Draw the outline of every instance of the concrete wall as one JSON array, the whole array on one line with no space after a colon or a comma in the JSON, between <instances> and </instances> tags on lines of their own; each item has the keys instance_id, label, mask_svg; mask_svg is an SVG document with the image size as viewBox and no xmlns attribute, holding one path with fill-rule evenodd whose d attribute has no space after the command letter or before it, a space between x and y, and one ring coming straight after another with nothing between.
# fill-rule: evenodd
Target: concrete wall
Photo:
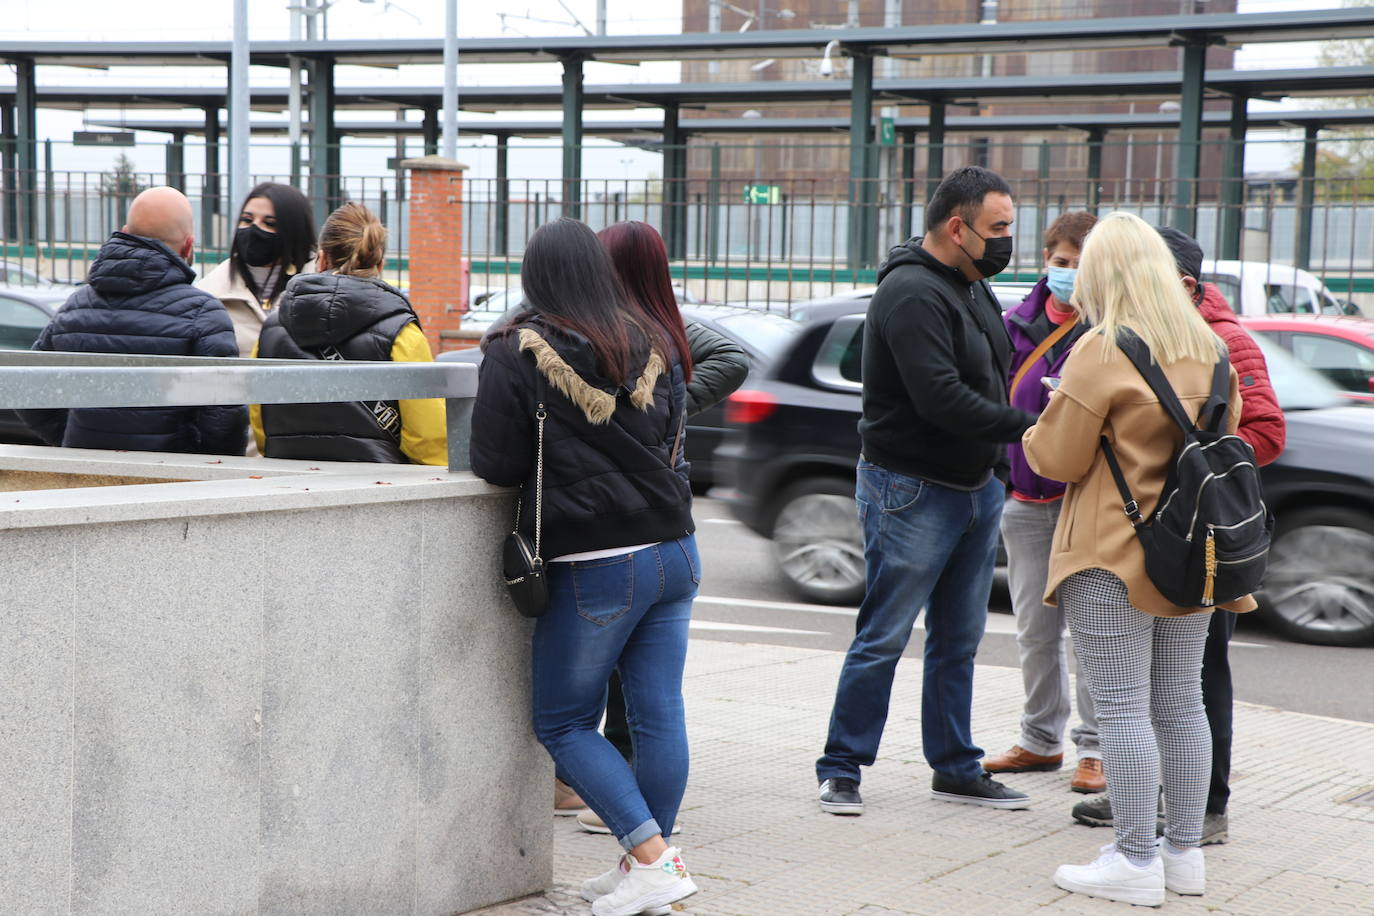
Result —
<instances>
[{"instance_id":1,"label":"concrete wall","mask_svg":"<svg viewBox=\"0 0 1374 916\"><path fill-rule=\"evenodd\" d=\"M551 879L550 766L529 727L528 626L509 604L496 573L497 542L511 510L509 497L471 477L428 468L137 455L0 447L0 469L153 478L212 476L218 480L0 494L0 581L7 583L5 625L0 631L0 850L0 909L7 913L272 914L453 914L539 890Z\"/></svg>"}]
</instances>

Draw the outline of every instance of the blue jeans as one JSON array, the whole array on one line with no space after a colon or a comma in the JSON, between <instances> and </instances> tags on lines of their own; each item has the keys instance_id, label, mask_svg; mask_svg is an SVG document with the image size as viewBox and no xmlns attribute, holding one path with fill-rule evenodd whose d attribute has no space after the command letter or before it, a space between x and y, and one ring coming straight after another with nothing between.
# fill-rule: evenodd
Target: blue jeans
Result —
<instances>
[{"instance_id":1,"label":"blue jeans","mask_svg":"<svg viewBox=\"0 0 1374 916\"><path fill-rule=\"evenodd\" d=\"M700 578L700 561L693 535L621 556L549 565L550 604L547 613L538 620L533 637L533 725L537 737L553 758L558 773L604 821L627 851L656 835L670 836L688 777L688 752L681 686L692 605ZM597 730L607 699L607 683L613 669L621 676L634 752L632 765Z\"/></svg>"},{"instance_id":2,"label":"blue jeans","mask_svg":"<svg viewBox=\"0 0 1374 916\"><path fill-rule=\"evenodd\" d=\"M839 777L859 779L859 767L874 764L888 711L895 668L922 607L927 608L922 701L922 744L927 763L943 777L962 782L980 777L983 751L972 742L970 721L975 654L984 632L1005 488L995 477L977 491L962 491L889 471L861 459L857 472L856 498L865 539L866 591L857 619L856 636L847 653L838 684L824 756L817 761L818 780Z\"/></svg>"}]
</instances>

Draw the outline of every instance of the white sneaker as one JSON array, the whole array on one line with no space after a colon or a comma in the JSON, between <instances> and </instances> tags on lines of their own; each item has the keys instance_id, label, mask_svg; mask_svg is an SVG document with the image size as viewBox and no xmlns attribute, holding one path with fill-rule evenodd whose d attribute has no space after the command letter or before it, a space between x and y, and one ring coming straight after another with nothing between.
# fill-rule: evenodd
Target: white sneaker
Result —
<instances>
[{"instance_id":1,"label":"white sneaker","mask_svg":"<svg viewBox=\"0 0 1374 916\"><path fill-rule=\"evenodd\" d=\"M1177 851L1163 838L1157 842L1163 864L1166 889L1181 895L1201 895L1205 893L1205 859L1202 851L1198 846Z\"/></svg>"},{"instance_id":2,"label":"white sneaker","mask_svg":"<svg viewBox=\"0 0 1374 916\"><path fill-rule=\"evenodd\" d=\"M593 916L636 916L651 911L662 913L664 908L697 892L697 888L687 871L677 848L670 847L651 865L642 865L628 855L621 862L627 869L614 889L593 902L592 909Z\"/></svg>"},{"instance_id":3,"label":"white sneaker","mask_svg":"<svg viewBox=\"0 0 1374 916\"><path fill-rule=\"evenodd\" d=\"M622 856L614 867L598 877L584 881L581 888L581 897L590 903L614 891L624 878L628 868L627 861L632 858L628 854ZM644 910L644 916L668 916L672 911L671 904Z\"/></svg>"},{"instance_id":4,"label":"white sneaker","mask_svg":"<svg viewBox=\"0 0 1374 916\"><path fill-rule=\"evenodd\" d=\"M1165 901L1165 875L1163 862L1157 855L1147 867L1137 866L1118 851L1114 843L1103 847L1098 858L1086 866L1062 865L1055 872L1054 883L1061 888L1073 892L1143 906L1161 906Z\"/></svg>"}]
</instances>

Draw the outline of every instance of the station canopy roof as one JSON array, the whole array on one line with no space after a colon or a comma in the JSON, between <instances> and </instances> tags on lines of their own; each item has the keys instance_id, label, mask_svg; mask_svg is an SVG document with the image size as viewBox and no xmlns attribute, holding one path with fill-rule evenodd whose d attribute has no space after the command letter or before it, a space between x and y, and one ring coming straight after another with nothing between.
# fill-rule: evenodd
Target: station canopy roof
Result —
<instances>
[{"instance_id":1,"label":"station canopy roof","mask_svg":"<svg viewBox=\"0 0 1374 916\"><path fill-rule=\"evenodd\" d=\"M838 41L844 53L899 57L957 54L1158 47L1192 43L1232 44L1350 38L1362 39L1374 34L1374 12L1369 7L1265 13L1238 13L912 26L893 28L821 28L650 35L464 38L457 41L461 60L468 63L520 63L557 61L571 58L626 63L661 61L816 57L830 40ZM31 60L39 64L89 67L177 65L224 65L230 58L231 44L226 41L172 42L0 41L0 60ZM253 64L284 66L291 57L328 58L339 64L386 66L442 63L442 39L405 39L253 42L251 52Z\"/></svg>"},{"instance_id":2,"label":"station canopy roof","mask_svg":"<svg viewBox=\"0 0 1374 916\"><path fill-rule=\"evenodd\" d=\"M1174 130L1180 124L1176 113L1125 114L953 116L946 119L946 133L1039 133L1059 131L1114 132L1134 130ZM752 119L728 118L682 120L682 129L689 134L731 135L846 134L851 126L847 118L763 118ZM1374 108L1251 113L1246 121L1252 129L1302 128L1310 126L1332 128L1374 125ZM518 121L504 120L459 121L460 136L502 135L529 138L556 138L562 130L560 121ZM585 121L584 135L612 139L638 139L657 143L663 130L657 121ZM94 127L199 136L205 132L204 120L124 119L91 122ZM338 121L335 126L340 134L362 137L416 136L424 131L420 121L377 120L373 121ZM251 132L260 136L282 136L289 131L285 121L254 121ZM924 131L929 127L926 117L898 117L894 123L897 131ZM1208 110L1203 116L1205 127L1224 128L1229 124L1229 112ZM227 123L221 120L221 130L227 130Z\"/></svg>"},{"instance_id":3,"label":"station canopy roof","mask_svg":"<svg viewBox=\"0 0 1374 916\"><path fill-rule=\"evenodd\" d=\"M1177 96L1183 75L1178 71L1155 72L1022 77L960 77L875 79L875 103L893 105L922 105L934 102L963 105L1046 100L1069 102L1128 97ZM851 90L847 79L729 83L585 85L584 109L621 110L677 104L686 108L727 107L763 109L771 105L847 103ZM1374 66L1267 70L1209 70L1205 77L1206 88L1215 95L1239 94L1259 99L1370 94L1374 85ZM225 107L225 88L90 85L61 87L37 86L39 107L79 110L197 108ZM558 109L564 100L562 87L550 86L480 86L459 88L460 109L481 112ZM439 108L443 91L440 86L336 86L335 103L337 110L379 110ZM260 111L283 111L289 102L287 87L252 89L252 107ZM16 89L0 86L0 104L13 104Z\"/></svg>"}]
</instances>

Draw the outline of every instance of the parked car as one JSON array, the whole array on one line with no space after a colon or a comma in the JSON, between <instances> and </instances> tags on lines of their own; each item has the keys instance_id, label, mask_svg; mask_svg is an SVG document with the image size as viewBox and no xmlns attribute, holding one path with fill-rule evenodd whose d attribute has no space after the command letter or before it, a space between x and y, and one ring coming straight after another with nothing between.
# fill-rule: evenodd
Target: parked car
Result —
<instances>
[{"instance_id":1,"label":"parked car","mask_svg":"<svg viewBox=\"0 0 1374 916\"><path fill-rule=\"evenodd\" d=\"M1241 321L1249 330L1262 332L1300 362L1326 377L1347 398L1355 401L1374 402L1374 320L1358 317L1326 315L1271 315L1259 317L1242 317Z\"/></svg>"},{"instance_id":2,"label":"parked car","mask_svg":"<svg viewBox=\"0 0 1374 916\"><path fill-rule=\"evenodd\" d=\"M695 305L681 304L680 308L684 317L700 322L733 341L744 349L751 362L750 379L788 346L801 329L801 324L778 314L725 305ZM694 490L702 494L716 482L718 474L715 453L723 435L726 422L724 405L718 405L688 420L686 431L686 456L691 465L691 482ZM482 357L481 349L473 347L439 354L438 360L480 364Z\"/></svg>"},{"instance_id":3,"label":"parked car","mask_svg":"<svg viewBox=\"0 0 1374 916\"><path fill-rule=\"evenodd\" d=\"M731 427L716 457L726 471L727 497L734 515L750 528L773 541L775 557L785 580L802 599L825 603L856 604L864 590L863 543L854 503L855 465L860 446L857 424L861 411L861 351L866 301L821 306L786 351L727 402L726 414ZM1276 392L1288 418L1288 448L1263 474L1267 500L1277 517L1276 538L1260 614L1293 639L1322 644L1353 645L1374 642L1374 409L1348 404L1328 381L1292 359L1273 342L1257 335L1268 359Z\"/></svg>"},{"instance_id":4,"label":"parked car","mask_svg":"<svg viewBox=\"0 0 1374 916\"><path fill-rule=\"evenodd\" d=\"M1324 286L1320 280L1309 272L1291 266L1261 262L1211 260L1203 262L1201 280L1216 285L1237 315L1258 316L1277 314L1325 315L1361 314L1353 304L1343 306Z\"/></svg>"},{"instance_id":5,"label":"parked car","mask_svg":"<svg viewBox=\"0 0 1374 916\"><path fill-rule=\"evenodd\" d=\"M838 311L843 312L850 305L861 302L865 309L877 287L866 287L836 293L830 296L805 301L793 304L790 309L790 317L799 321L805 321ZM1033 287L1035 283L1011 282L999 282L989 284L1003 312L1020 304Z\"/></svg>"},{"instance_id":6,"label":"parked car","mask_svg":"<svg viewBox=\"0 0 1374 916\"><path fill-rule=\"evenodd\" d=\"M73 291L73 287L62 285L30 286L0 285L0 349L13 350L29 350L56 311ZM12 444L42 444L12 410L0 410L0 442Z\"/></svg>"},{"instance_id":7,"label":"parked car","mask_svg":"<svg viewBox=\"0 0 1374 916\"><path fill-rule=\"evenodd\" d=\"M69 293L73 284L67 283L43 276L38 270L25 266L21 263L5 260L0 260L0 286L13 286L31 288L59 288L64 289Z\"/></svg>"},{"instance_id":8,"label":"parked car","mask_svg":"<svg viewBox=\"0 0 1374 916\"><path fill-rule=\"evenodd\" d=\"M523 300L523 291L519 285L492 288L474 297L470 309L462 318L461 325L464 329L486 330L508 312L520 306ZM673 290L679 305L705 305L711 303L696 296L681 285L673 285Z\"/></svg>"}]
</instances>

